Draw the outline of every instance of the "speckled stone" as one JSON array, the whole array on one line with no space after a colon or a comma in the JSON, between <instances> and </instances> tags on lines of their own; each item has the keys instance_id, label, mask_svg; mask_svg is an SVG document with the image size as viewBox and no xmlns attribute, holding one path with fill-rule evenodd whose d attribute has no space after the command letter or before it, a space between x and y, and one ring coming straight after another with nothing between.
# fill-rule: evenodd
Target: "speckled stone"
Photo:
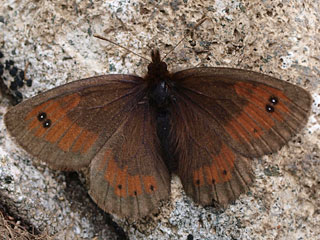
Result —
<instances>
[{"instance_id":1,"label":"speckled stone","mask_svg":"<svg viewBox=\"0 0 320 240\"><path fill-rule=\"evenodd\" d=\"M243 195L223 212L213 208L202 208L185 195L178 177L173 176L171 200L161 206L160 213L134 223L110 217L97 207L91 200L84 185L74 175L52 171L19 149L8 136L3 123L3 116L9 103L2 98L0 108L0 202L10 207L11 211L25 219L39 229L45 230L52 234L56 233L58 238L73 239L114 239L118 236L124 237L124 233L131 239L186 239L192 235L196 239L315 239L320 236L320 152L319 148L320 130L319 120L320 86L320 10L318 0L292 1L269 0L231 1L192 1L188 0L156 1L44 1L20 1L10 0L0 5L0 47L4 55L13 59L19 69L24 69L25 63L29 61L28 76L34 80L32 88L22 87L24 96L29 97L45 90L80 78L109 73L126 73L145 74L148 62L117 47L92 37L94 33L103 35L145 57L149 57L151 48L158 47L163 55L169 52L184 36L185 32L205 15L209 19L199 26L192 39L188 36L166 59L170 70L175 71L196 66L224 66L248 69L265 73L298 85L310 91L314 99L311 115L306 128L277 153L253 160L256 180L248 193Z\"/></svg>"}]
</instances>

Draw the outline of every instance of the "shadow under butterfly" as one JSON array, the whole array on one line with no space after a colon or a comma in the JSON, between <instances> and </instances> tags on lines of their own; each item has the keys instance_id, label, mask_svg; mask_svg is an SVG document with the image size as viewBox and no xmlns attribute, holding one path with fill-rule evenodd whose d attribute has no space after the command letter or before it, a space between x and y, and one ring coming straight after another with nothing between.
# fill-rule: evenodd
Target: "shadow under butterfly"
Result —
<instances>
[{"instance_id":1,"label":"shadow under butterfly","mask_svg":"<svg viewBox=\"0 0 320 240\"><path fill-rule=\"evenodd\" d=\"M206 205L216 204L224 207L235 200L242 193L246 192L253 179L250 159L277 151L295 134L304 126L308 118L311 102L311 95L302 88L266 75L250 71L228 68L194 68L173 73L168 72L166 63L162 61L158 49L151 53L152 61L148 67L148 72L144 78L133 75L114 74L89 78L72 82L40 94L9 109L5 116L5 124L10 133L22 147L32 155L47 163L53 169L75 171L85 167L90 167L90 195L100 208L107 212L131 219L141 218L158 209L159 202L169 198L171 173L175 173L180 177L186 194L199 204Z\"/></svg>"}]
</instances>

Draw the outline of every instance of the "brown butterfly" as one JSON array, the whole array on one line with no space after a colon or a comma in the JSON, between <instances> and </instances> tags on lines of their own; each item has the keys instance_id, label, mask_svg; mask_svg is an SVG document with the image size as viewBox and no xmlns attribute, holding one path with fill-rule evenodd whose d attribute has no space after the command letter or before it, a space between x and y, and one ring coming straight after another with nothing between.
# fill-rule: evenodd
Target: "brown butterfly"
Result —
<instances>
[{"instance_id":1,"label":"brown butterfly","mask_svg":"<svg viewBox=\"0 0 320 240\"><path fill-rule=\"evenodd\" d=\"M72 82L48 91L19 104L8 111L5 116L5 123L8 130L21 146L34 156L45 162L54 169L75 171L90 166L90 195L99 206L107 212L133 219L145 216L157 208L160 201L168 199L170 192L170 174L174 171L181 179L185 191L194 201L203 205L217 204L225 206L236 199L240 194L245 192L252 181L251 159L277 151L282 146L306 124L312 100L310 94L301 88L286 82L255 72L229 68L194 68L173 73L168 72L166 63L161 60L159 50L154 50L151 55L152 61L148 67L148 74L143 78L137 76L120 74L99 76Z\"/></svg>"}]
</instances>

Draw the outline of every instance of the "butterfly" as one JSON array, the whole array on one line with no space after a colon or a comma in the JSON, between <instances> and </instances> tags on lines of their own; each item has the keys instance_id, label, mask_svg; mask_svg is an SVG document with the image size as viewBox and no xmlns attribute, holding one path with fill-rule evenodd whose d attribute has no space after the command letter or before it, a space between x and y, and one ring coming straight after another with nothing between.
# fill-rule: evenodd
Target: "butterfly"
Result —
<instances>
[{"instance_id":1,"label":"butterfly","mask_svg":"<svg viewBox=\"0 0 320 240\"><path fill-rule=\"evenodd\" d=\"M306 124L310 110L311 96L305 89L260 73L244 70L229 68L199 67L170 73L158 50L153 50L151 54L152 59L145 77L119 74L98 76L72 82L40 94L9 109L4 119L8 131L23 148L32 155L45 162L53 169L75 171L85 167L90 168L90 195L99 207L108 212L125 218L136 219L143 217L158 209L160 202L169 199L171 173L179 175L186 194L201 205L215 205L224 207L236 200L240 194L245 193L253 180L251 165L252 159L277 151Z\"/></svg>"}]
</instances>

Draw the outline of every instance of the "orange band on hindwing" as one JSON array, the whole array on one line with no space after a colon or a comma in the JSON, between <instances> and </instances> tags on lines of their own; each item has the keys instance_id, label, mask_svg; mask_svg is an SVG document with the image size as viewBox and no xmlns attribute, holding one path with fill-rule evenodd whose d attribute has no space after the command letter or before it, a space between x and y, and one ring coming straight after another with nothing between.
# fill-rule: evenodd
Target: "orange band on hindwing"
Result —
<instances>
[{"instance_id":1,"label":"orange band on hindwing","mask_svg":"<svg viewBox=\"0 0 320 240\"><path fill-rule=\"evenodd\" d=\"M154 192L157 188L156 182L154 177L152 176L143 176L142 179L143 177L143 181L145 188L146 192L150 193L150 194Z\"/></svg>"},{"instance_id":2,"label":"orange band on hindwing","mask_svg":"<svg viewBox=\"0 0 320 240\"><path fill-rule=\"evenodd\" d=\"M206 183L210 185L212 184L216 184L223 183L229 181L232 177L232 171L234 167L235 156L233 152L224 144L222 144L221 147L219 154L215 155L212 156L212 163L209 165L205 165L197 170L196 169L193 173L193 180L195 185L201 186Z\"/></svg>"},{"instance_id":3,"label":"orange band on hindwing","mask_svg":"<svg viewBox=\"0 0 320 240\"><path fill-rule=\"evenodd\" d=\"M157 188L156 179L152 176L148 176L130 175L128 172L128 165L124 166L124 168L120 168L115 160L111 150L107 150L105 154L104 159L100 164L98 169L101 171L104 171L104 179L114 188L114 192L117 196L126 198L126 197L130 196L132 197L140 195L143 193L142 188L142 182L147 193L153 193Z\"/></svg>"},{"instance_id":4,"label":"orange band on hindwing","mask_svg":"<svg viewBox=\"0 0 320 240\"><path fill-rule=\"evenodd\" d=\"M139 176L138 175L132 176L129 175L128 178L128 195L131 196L141 195L142 193L141 181Z\"/></svg>"}]
</instances>

